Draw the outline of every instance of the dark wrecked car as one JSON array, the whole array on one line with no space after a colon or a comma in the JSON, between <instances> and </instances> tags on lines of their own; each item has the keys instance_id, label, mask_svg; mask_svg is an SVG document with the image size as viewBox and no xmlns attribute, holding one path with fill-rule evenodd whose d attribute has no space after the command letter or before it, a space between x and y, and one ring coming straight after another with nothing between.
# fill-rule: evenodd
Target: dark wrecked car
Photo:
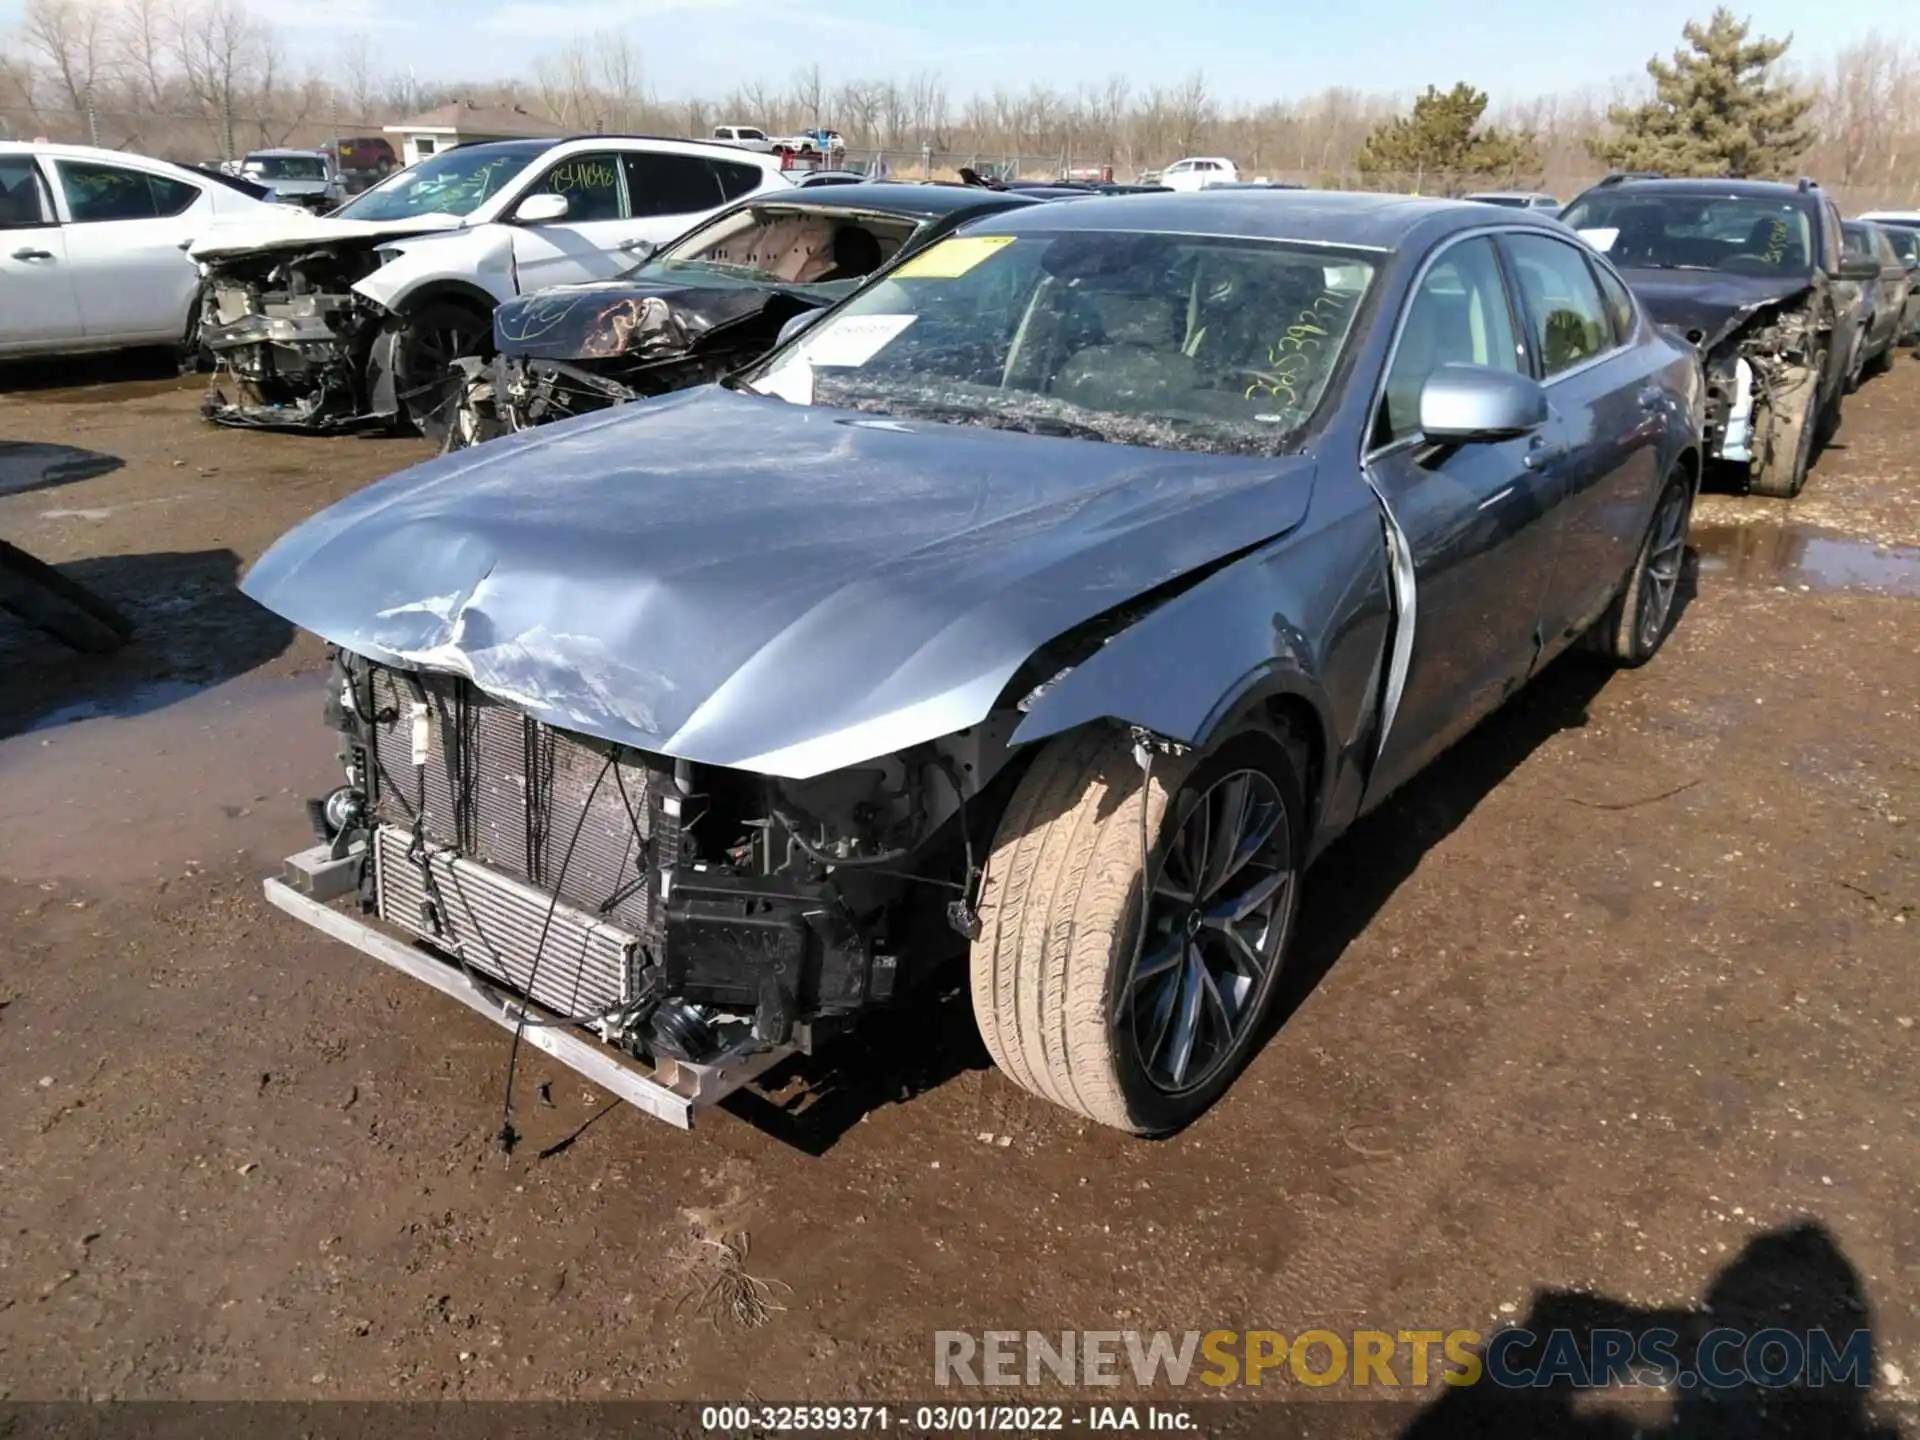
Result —
<instances>
[{"instance_id":1,"label":"dark wrecked car","mask_svg":"<svg viewBox=\"0 0 1920 1440\"><path fill-rule=\"evenodd\" d=\"M635 247L663 243L703 216L752 193L793 190L770 157L704 143L622 136L513 140L454 146L390 177L324 217L210 238L191 252L204 271L201 341L214 357L215 376L202 411L219 424L316 431L418 426L442 420L458 387L451 363L485 341L495 305L529 289L616 276L631 265Z\"/></svg>"},{"instance_id":2,"label":"dark wrecked car","mask_svg":"<svg viewBox=\"0 0 1920 1440\"><path fill-rule=\"evenodd\" d=\"M493 436L718 379L770 350L786 322L844 299L872 272L979 217L1035 201L950 186L879 182L755 197L699 225L616 280L546 289L504 302L493 314L492 356L461 360L466 379L459 411L448 428L447 449L459 448Z\"/></svg>"},{"instance_id":3,"label":"dark wrecked car","mask_svg":"<svg viewBox=\"0 0 1920 1440\"><path fill-rule=\"evenodd\" d=\"M440 458L360 492L279 540L245 580L248 595L338 647L328 706L347 780L316 808L328 839L267 884L270 899L307 923L455 997L635 1104L678 1123L779 1060L886 1013L952 961L969 966L974 1013L993 1057L1024 1088L1107 1125L1154 1135L1185 1125L1222 1093L1257 1043L1314 857L1576 640L1625 666L1649 660L1669 630L1701 455L1698 360L1652 326L1602 259L1554 221L1462 202L1378 195L1210 192L1033 205L987 219L916 254L740 376Z\"/></svg>"},{"instance_id":4,"label":"dark wrecked car","mask_svg":"<svg viewBox=\"0 0 1920 1440\"><path fill-rule=\"evenodd\" d=\"M1824 192L1810 180L1796 183L1610 176L1562 210L1560 219L1606 252L1655 321L1683 335L1700 351L1707 374L1709 457L1746 468L1748 487L1756 494L1790 497L1801 491L1817 445L1837 431L1860 332L1864 285L1879 279L1880 265L1845 255L1839 213Z\"/></svg>"}]
</instances>

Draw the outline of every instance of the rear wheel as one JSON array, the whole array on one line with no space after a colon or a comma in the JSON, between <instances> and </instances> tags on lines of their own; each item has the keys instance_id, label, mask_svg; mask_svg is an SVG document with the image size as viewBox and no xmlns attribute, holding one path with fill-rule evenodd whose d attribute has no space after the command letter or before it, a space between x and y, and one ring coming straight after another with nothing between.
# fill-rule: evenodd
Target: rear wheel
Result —
<instances>
[{"instance_id":1,"label":"rear wheel","mask_svg":"<svg viewBox=\"0 0 1920 1440\"><path fill-rule=\"evenodd\" d=\"M1592 647L1624 669L1644 665L1657 653L1671 629L1683 567L1694 494L1693 484L1685 472L1677 468L1670 476L1657 504L1643 543L1615 601L1595 627Z\"/></svg>"},{"instance_id":2,"label":"rear wheel","mask_svg":"<svg viewBox=\"0 0 1920 1440\"><path fill-rule=\"evenodd\" d=\"M996 1064L1021 1087L1100 1123L1138 1134L1166 1134L1194 1120L1223 1093L1251 1054L1293 928L1305 837L1300 784L1289 752L1271 734L1249 728L1201 756L1156 756L1148 783L1124 734L1096 729L1051 741L1024 777L1000 826L981 886L984 933L971 949L971 975L975 1017Z\"/></svg>"}]
</instances>

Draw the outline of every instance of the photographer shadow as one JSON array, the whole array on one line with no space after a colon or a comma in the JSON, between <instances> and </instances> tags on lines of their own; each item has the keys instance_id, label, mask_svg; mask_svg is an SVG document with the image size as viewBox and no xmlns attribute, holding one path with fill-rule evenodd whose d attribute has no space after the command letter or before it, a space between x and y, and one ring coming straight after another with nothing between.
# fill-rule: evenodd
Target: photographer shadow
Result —
<instances>
[{"instance_id":1,"label":"photographer shadow","mask_svg":"<svg viewBox=\"0 0 1920 1440\"><path fill-rule=\"evenodd\" d=\"M1476 1384L1448 1390L1402 1430L1400 1440L1454 1440L1458 1437L1527 1437L1542 1440L1898 1440L1898 1429L1874 1422L1869 1405L1877 1364L1860 1277L1826 1227L1810 1222L1756 1236L1715 1279L1698 1309L1651 1309L1598 1296L1563 1292L1541 1292L1517 1327L1529 1336L1506 1350L1507 1367L1555 1379L1531 1388L1506 1388L1484 1375ZM1623 1331L1637 1339L1656 1329L1671 1332L1671 1412L1661 1416L1651 1396L1637 1400L1631 1390L1590 1388L1565 1375L1565 1355L1592 1359L1600 1331ZM1749 1378L1727 1386L1709 1386L1700 1376L1756 1364L1746 1339L1765 1331L1787 1332L1805 1347L1809 1336L1821 1332L1842 1357L1839 1376L1813 1362L1784 1383L1765 1386ZM1760 1357L1761 1364L1785 1366L1786 1351L1776 1346ZM1741 1331L1742 1341L1718 1337L1707 1353L1702 1345L1714 1331Z\"/></svg>"}]
</instances>

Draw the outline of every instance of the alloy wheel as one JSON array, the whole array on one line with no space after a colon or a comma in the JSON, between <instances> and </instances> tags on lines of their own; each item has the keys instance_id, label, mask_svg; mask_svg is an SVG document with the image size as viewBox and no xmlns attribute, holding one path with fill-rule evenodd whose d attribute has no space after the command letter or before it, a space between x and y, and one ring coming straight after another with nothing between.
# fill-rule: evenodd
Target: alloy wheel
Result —
<instances>
[{"instance_id":1,"label":"alloy wheel","mask_svg":"<svg viewBox=\"0 0 1920 1440\"><path fill-rule=\"evenodd\" d=\"M1143 1073L1153 1086L1170 1095L1200 1087L1234 1058L1259 1015L1293 917L1295 880L1292 834L1286 807L1273 780L1256 769L1232 771L1186 802L1160 870L1153 878L1141 940L1116 1009L1120 1035L1130 1040Z\"/></svg>"},{"instance_id":2,"label":"alloy wheel","mask_svg":"<svg viewBox=\"0 0 1920 1440\"><path fill-rule=\"evenodd\" d=\"M1642 582L1638 640L1643 649L1650 649L1657 643L1669 620L1681 575L1688 529L1689 493L1684 484L1671 487L1656 516Z\"/></svg>"}]
</instances>

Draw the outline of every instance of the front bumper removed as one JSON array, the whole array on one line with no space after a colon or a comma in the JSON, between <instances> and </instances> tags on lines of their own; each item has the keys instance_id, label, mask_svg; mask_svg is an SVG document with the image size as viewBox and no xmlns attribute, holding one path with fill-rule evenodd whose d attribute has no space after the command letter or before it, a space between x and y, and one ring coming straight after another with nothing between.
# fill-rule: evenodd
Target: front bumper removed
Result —
<instances>
[{"instance_id":1,"label":"front bumper removed","mask_svg":"<svg viewBox=\"0 0 1920 1440\"><path fill-rule=\"evenodd\" d=\"M595 1084L637 1108L682 1129L691 1129L696 1115L751 1082L797 1051L793 1044L719 1055L705 1064L662 1059L649 1075L637 1062L575 1028L558 1024L552 1012L505 992L422 945L410 944L328 903L353 892L363 858L357 853L335 859L325 845L288 857L281 876L264 881L265 899L291 916L468 1006Z\"/></svg>"}]
</instances>

